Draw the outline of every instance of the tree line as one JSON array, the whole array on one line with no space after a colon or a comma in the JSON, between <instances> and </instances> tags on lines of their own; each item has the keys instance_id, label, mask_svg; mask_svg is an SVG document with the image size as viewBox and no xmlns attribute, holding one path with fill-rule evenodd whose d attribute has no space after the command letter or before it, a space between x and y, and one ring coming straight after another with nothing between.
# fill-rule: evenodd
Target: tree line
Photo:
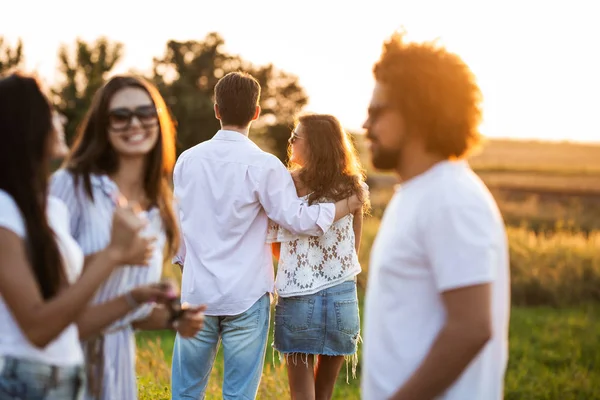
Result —
<instances>
[{"instance_id":1,"label":"tree line","mask_svg":"<svg viewBox=\"0 0 600 400\"><path fill-rule=\"evenodd\" d=\"M217 32L211 32L200 41L168 41L163 56L152 59L152 70L148 75L140 74L154 83L163 95L178 126L178 153L203 141L210 139L219 128L219 122L214 118L213 105L213 90L219 78L232 71L242 70L250 73L260 82L262 89L260 105L262 109L261 117L253 126L254 134L262 136L270 150L282 160L286 159L287 142L294 117L308 103L308 97L297 76L281 70L272 65L256 65L224 50L225 41ZM122 43L101 37L90 43L77 38L73 44L60 46L58 53L60 79L52 86L50 95L56 109L69 119L65 129L68 143L71 143L78 126L91 103L93 95L111 74L112 70L123 57L125 49ZM20 39L15 46L8 45L0 36L0 75L23 65L23 45Z\"/></svg>"}]
</instances>

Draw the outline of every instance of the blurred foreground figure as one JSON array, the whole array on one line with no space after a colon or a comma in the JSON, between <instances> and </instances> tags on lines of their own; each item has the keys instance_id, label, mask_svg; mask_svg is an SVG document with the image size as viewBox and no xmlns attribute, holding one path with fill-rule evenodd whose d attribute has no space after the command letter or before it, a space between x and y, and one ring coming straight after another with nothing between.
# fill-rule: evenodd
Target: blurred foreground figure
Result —
<instances>
[{"instance_id":1,"label":"blurred foreground figure","mask_svg":"<svg viewBox=\"0 0 600 400\"><path fill-rule=\"evenodd\" d=\"M83 251L69 232L69 217L71 210L58 198L49 194L48 175L51 159L63 157L67 150L61 117L53 108L35 78L20 74L13 74L0 80L0 226L0 399L39 400L81 399L86 381L84 371L84 357L79 340L82 332L90 330L97 323L89 318L91 310L88 304L100 286L123 265L133 263L146 267L152 243L140 233L144 223L129 206L118 206L106 222L110 224L105 245L93 258L84 259Z\"/></svg>"},{"instance_id":2,"label":"blurred foreground figure","mask_svg":"<svg viewBox=\"0 0 600 400\"><path fill-rule=\"evenodd\" d=\"M373 165L380 170L394 170L402 180L386 210L372 250L366 299L362 394L365 400L396 399L494 400L503 398L503 385L508 353L507 346L510 301L508 248L504 224L493 197L465 160L466 155L480 141L480 91L470 70L459 57L431 43L417 44L406 42L402 34L394 34L384 45L381 57L374 67L375 85L365 124Z\"/></svg>"}]
</instances>

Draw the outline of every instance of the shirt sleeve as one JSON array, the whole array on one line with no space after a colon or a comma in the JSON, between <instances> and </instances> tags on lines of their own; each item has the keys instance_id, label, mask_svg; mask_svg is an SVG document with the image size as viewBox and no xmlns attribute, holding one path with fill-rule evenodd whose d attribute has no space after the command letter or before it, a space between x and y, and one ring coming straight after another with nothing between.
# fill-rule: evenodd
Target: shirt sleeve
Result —
<instances>
[{"instance_id":1,"label":"shirt sleeve","mask_svg":"<svg viewBox=\"0 0 600 400\"><path fill-rule=\"evenodd\" d=\"M21 212L16 203L10 195L0 189L0 227L8 230L14 233L19 237L23 239L26 237L26 229L25 222L22 216Z\"/></svg>"},{"instance_id":2,"label":"shirt sleeve","mask_svg":"<svg viewBox=\"0 0 600 400\"><path fill-rule=\"evenodd\" d=\"M172 264L178 264L183 266L185 262L186 252L186 248L185 241L182 228L181 229L180 215L178 201L174 198L173 204L173 208L175 215L176 222L178 227L179 235L180 235L179 248L175 255L172 259Z\"/></svg>"},{"instance_id":3,"label":"shirt sleeve","mask_svg":"<svg viewBox=\"0 0 600 400\"><path fill-rule=\"evenodd\" d=\"M499 252L496 223L492 214L481 207L471 206L448 206L430 213L425 232L425 245L438 290L442 292L454 289L476 285L493 281L496 277Z\"/></svg>"},{"instance_id":4,"label":"shirt sleeve","mask_svg":"<svg viewBox=\"0 0 600 400\"><path fill-rule=\"evenodd\" d=\"M72 174L68 171L64 169L60 169L51 176L49 188L49 194L61 200L66 206L69 212L69 225L71 233L75 238L81 215L81 203L78 197L78 191L75 185L75 181ZM79 189L83 189L83 185L79 188Z\"/></svg>"},{"instance_id":5,"label":"shirt sleeve","mask_svg":"<svg viewBox=\"0 0 600 400\"><path fill-rule=\"evenodd\" d=\"M331 203L322 203L309 206L298 197L291 175L281 162L274 157L265 168L258 184L258 194L259 200L269 218L295 235L301 235L320 236L329 229L335 216L335 205Z\"/></svg>"},{"instance_id":6,"label":"shirt sleeve","mask_svg":"<svg viewBox=\"0 0 600 400\"><path fill-rule=\"evenodd\" d=\"M266 242L267 244L288 242L296 240L299 237L286 229L282 227L273 221L269 220Z\"/></svg>"},{"instance_id":7,"label":"shirt sleeve","mask_svg":"<svg viewBox=\"0 0 600 400\"><path fill-rule=\"evenodd\" d=\"M267 235L266 239L266 243L273 243L277 242L277 234L279 229L279 225L273 221L269 219L268 226Z\"/></svg>"}]
</instances>

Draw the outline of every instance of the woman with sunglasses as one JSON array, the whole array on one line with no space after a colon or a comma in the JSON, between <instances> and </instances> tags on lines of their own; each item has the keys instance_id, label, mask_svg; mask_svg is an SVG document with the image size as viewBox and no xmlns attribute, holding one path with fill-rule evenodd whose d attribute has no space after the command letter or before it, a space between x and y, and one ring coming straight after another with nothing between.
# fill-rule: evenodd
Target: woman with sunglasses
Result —
<instances>
[{"instance_id":1,"label":"woman with sunglasses","mask_svg":"<svg viewBox=\"0 0 600 400\"><path fill-rule=\"evenodd\" d=\"M82 251L69 233L67 207L58 199L48 196L48 175L51 159L63 156L67 151L59 115L55 113L34 78L19 74L14 74L0 80L0 230L0 399L39 400L80 399L85 378L83 371L84 360L78 336L78 324L83 320L89 302L100 285L122 264L134 263L146 265L152 250L152 241L139 235L143 223L129 208L117 207L108 222L112 227L107 233L107 241L93 259L84 260Z\"/></svg>"},{"instance_id":2,"label":"woman with sunglasses","mask_svg":"<svg viewBox=\"0 0 600 400\"><path fill-rule=\"evenodd\" d=\"M87 339L84 344L89 370L88 398L108 400L135 400L137 396L134 329L155 329L174 328L184 337L193 336L203 325L202 307L190 308L175 322L177 315L167 308L157 305L145 304L133 295L136 289L159 282L165 260L171 259L178 249L179 243L178 227L172 206L173 198L169 183L175 158L175 130L164 101L155 87L143 79L130 76L116 76L111 79L96 93L91 106L79 130L72 150L65 161L65 167L54 174L50 191L65 202L71 211L70 226L71 232L87 256L93 258L98 250L106 245L110 228L110 218L115 209L115 199L121 196L140 205L141 215L149 222L144 233L157 238L157 244L147 269L132 265L114 272L96 294L92 310L86 313L86 317L97 322L96 326L80 334ZM118 306L125 297L131 306L127 309Z\"/></svg>"},{"instance_id":3,"label":"woman with sunglasses","mask_svg":"<svg viewBox=\"0 0 600 400\"><path fill-rule=\"evenodd\" d=\"M357 344L360 339L356 276L362 271L357 256L361 237L363 210L369 207L367 198L364 207L334 223L326 233L319 237L296 236L271 221L267 241L273 243L273 251L278 260L278 270L275 284L278 297L275 313L275 329L274 348L285 356L292 399L331 399L335 383L345 358L352 361L353 374L357 364ZM356 193L361 199L365 190L364 173L351 140L335 116L316 114L301 116L289 141L289 162L298 195L309 204L337 201Z\"/></svg>"}]
</instances>

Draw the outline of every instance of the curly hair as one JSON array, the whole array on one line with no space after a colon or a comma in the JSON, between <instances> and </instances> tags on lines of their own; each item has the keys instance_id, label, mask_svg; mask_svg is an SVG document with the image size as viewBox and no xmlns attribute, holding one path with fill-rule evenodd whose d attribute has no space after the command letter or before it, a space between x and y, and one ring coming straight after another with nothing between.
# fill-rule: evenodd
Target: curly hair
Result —
<instances>
[{"instance_id":1,"label":"curly hair","mask_svg":"<svg viewBox=\"0 0 600 400\"><path fill-rule=\"evenodd\" d=\"M355 146L337 118L331 115L321 114L306 114L297 118L296 126L301 123L303 127L304 137L307 142L308 148L307 158L303 167L290 163L289 167L292 171L296 171L299 180L312 191L308 198L309 204L313 204L324 199L338 201L355 194L362 200L362 186L365 179L365 172L360 162ZM366 200L363 209L366 213L369 209L369 204ZM288 149L288 154L291 150L291 145Z\"/></svg>"},{"instance_id":2,"label":"curly hair","mask_svg":"<svg viewBox=\"0 0 600 400\"><path fill-rule=\"evenodd\" d=\"M397 32L384 43L381 57L372 69L376 81L383 83L387 87L390 96L391 106L401 113L409 131L423 136L427 150L447 158L463 158L480 144L481 138L479 127L481 120L481 93L473 73L460 57L439 46L435 42L415 43L406 43L403 33Z\"/></svg>"}]
</instances>

